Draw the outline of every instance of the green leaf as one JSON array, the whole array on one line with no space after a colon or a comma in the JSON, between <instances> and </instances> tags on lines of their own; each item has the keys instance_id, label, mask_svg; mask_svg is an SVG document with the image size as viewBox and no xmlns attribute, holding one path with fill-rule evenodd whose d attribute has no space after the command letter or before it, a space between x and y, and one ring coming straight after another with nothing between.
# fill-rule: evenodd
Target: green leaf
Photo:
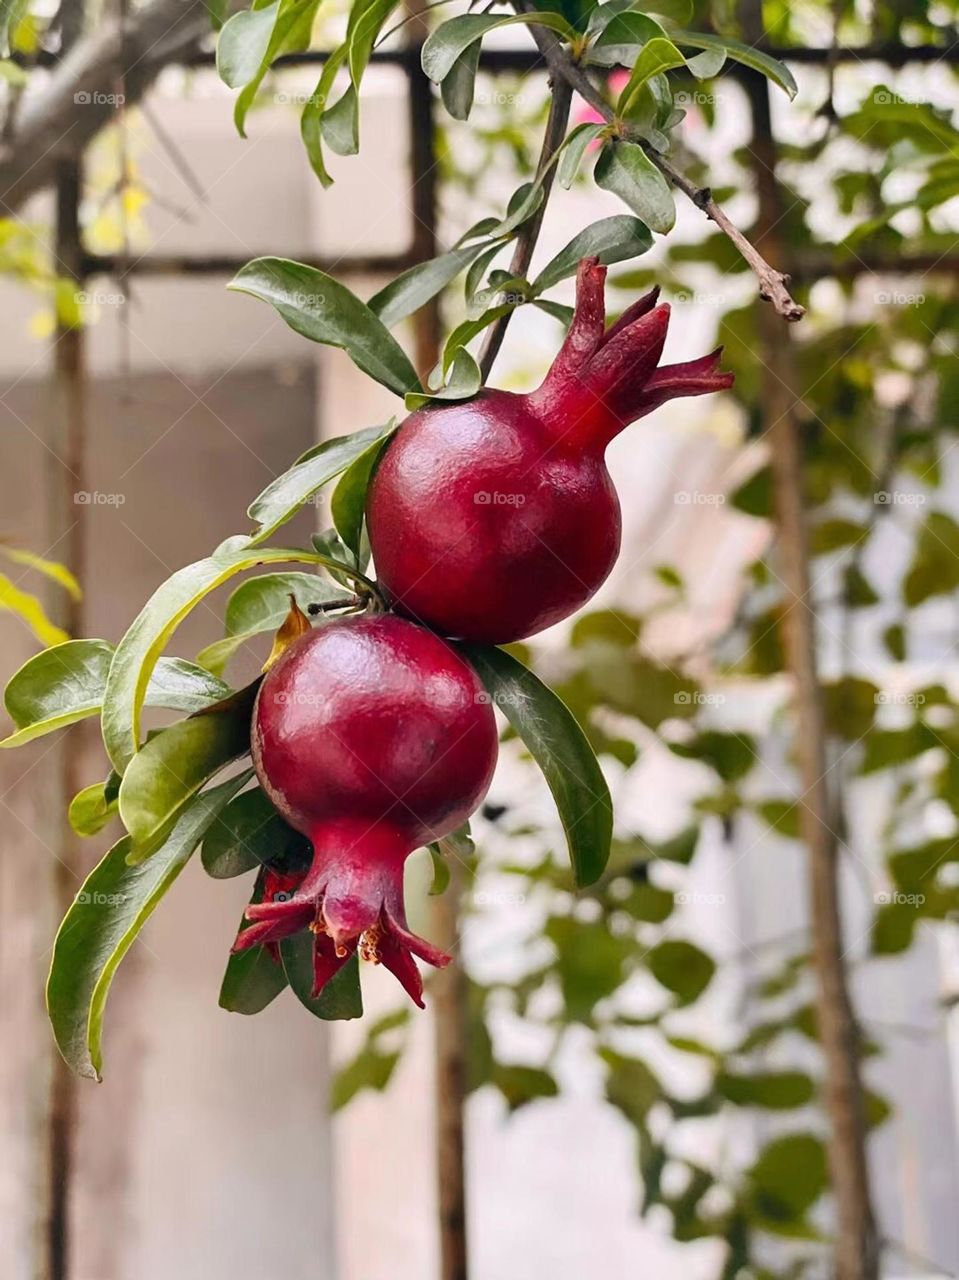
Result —
<instances>
[{"instance_id":1,"label":"green leaf","mask_svg":"<svg viewBox=\"0 0 959 1280\"><path fill-rule=\"evenodd\" d=\"M555 1097L559 1091L555 1078L546 1070L519 1064L506 1064L495 1062L491 1071L490 1082L503 1096L511 1113L536 1099Z\"/></svg>"},{"instance_id":2,"label":"green leaf","mask_svg":"<svg viewBox=\"0 0 959 1280\"><path fill-rule=\"evenodd\" d=\"M259 526L251 538L255 544L265 541L300 510L322 486L340 474L365 453L372 443L390 438L396 428L394 418L387 423L360 430L348 436L336 437L323 443L310 451L292 467L272 481L254 500L248 509L249 518Z\"/></svg>"},{"instance_id":3,"label":"green leaf","mask_svg":"<svg viewBox=\"0 0 959 1280\"><path fill-rule=\"evenodd\" d=\"M588 150L609 128L605 123L584 123L575 127L566 138L557 169L557 182L565 189L570 189L584 157Z\"/></svg>"},{"instance_id":4,"label":"green leaf","mask_svg":"<svg viewBox=\"0 0 959 1280\"><path fill-rule=\"evenodd\" d=\"M88 837L98 834L118 811L118 798L115 786L110 785L116 775L111 775L111 779L104 783L96 783L84 788L75 795L69 805L68 818L71 827L75 833L82 837Z\"/></svg>"},{"instance_id":5,"label":"green leaf","mask_svg":"<svg viewBox=\"0 0 959 1280\"><path fill-rule=\"evenodd\" d=\"M134 867L128 864L129 836L120 840L90 874L62 922L55 941L46 994L48 1010L58 1048L71 1069L82 1076L99 1079L102 1065L101 1038L105 1005L116 970L156 906L178 876L217 813L245 785L252 773L246 772L197 798L184 812L163 847L150 862Z\"/></svg>"},{"instance_id":6,"label":"green leaf","mask_svg":"<svg viewBox=\"0 0 959 1280\"><path fill-rule=\"evenodd\" d=\"M804 1106L813 1100L816 1091L814 1082L807 1074L797 1071L767 1071L749 1075L720 1072L715 1085L722 1096L738 1106L754 1106L772 1110L787 1110Z\"/></svg>"},{"instance_id":7,"label":"green leaf","mask_svg":"<svg viewBox=\"0 0 959 1280\"><path fill-rule=\"evenodd\" d=\"M139 747L141 711L150 678L162 651L179 624L206 595L237 573L260 564L299 562L329 566L336 563L324 553L293 549L264 548L254 545L246 535L228 539L209 557L177 571L154 592L117 647L110 669L103 700L102 726L104 741L113 766L122 774ZM204 672L206 679L215 679Z\"/></svg>"},{"instance_id":8,"label":"green leaf","mask_svg":"<svg viewBox=\"0 0 959 1280\"><path fill-rule=\"evenodd\" d=\"M715 961L694 944L681 940L667 940L660 943L646 954L646 962L650 970L659 983L676 996L680 1004L686 1005L696 1000L709 984L715 971Z\"/></svg>"},{"instance_id":9,"label":"green leaf","mask_svg":"<svg viewBox=\"0 0 959 1280\"><path fill-rule=\"evenodd\" d=\"M282 626L290 610L290 595L295 598L299 607L305 611L311 603L332 601L343 596L342 588L314 574L291 572L261 575L245 581L233 592L227 603L224 619L225 637L207 646L197 654L197 663L204 668L220 675L231 657L249 641L265 633L274 633Z\"/></svg>"},{"instance_id":10,"label":"green leaf","mask_svg":"<svg viewBox=\"0 0 959 1280\"><path fill-rule=\"evenodd\" d=\"M488 247L488 240L481 241L460 247L408 269L370 299L367 305L389 329L415 312L439 293Z\"/></svg>"},{"instance_id":11,"label":"green leaf","mask_svg":"<svg viewBox=\"0 0 959 1280\"><path fill-rule=\"evenodd\" d=\"M631 142L610 140L604 147L597 161L594 174L597 185L620 197L652 230L664 234L671 230L675 221L675 209L672 196L664 177L649 158L641 146Z\"/></svg>"},{"instance_id":12,"label":"green leaf","mask_svg":"<svg viewBox=\"0 0 959 1280\"><path fill-rule=\"evenodd\" d=\"M259 685L257 681L223 702L160 731L134 756L123 776L119 791L119 812L132 841L129 857L131 862L145 859L159 846L185 807L205 784L223 768L249 751L252 710Z\"/></svg>"},{"instance_id":13,"label":"green leaf","mask_svg":"<svg viewBox=\"0 0 959 1280\"><path fill-rule=\"evenodd\" d=\"M245 137L245 121L262 83L273 62L283 54L298 51L309 47L313 23L320 0L280 0L279 9L267 46L253 75L245 82L234 106L234 124L241 137ZM252 45L249 56L253 56Z\"/></svg>"},{"instance_id":14,"label":"green leaf","mask_svg":"<svg viewBox=\"0 0 959 1280\"><path fill-rule=\"evenodd\" d=\"M330 1108L334 1113L346 1106L356 1095L366 1089L382 1092L389 1084L400 1058L399 1051L381 1052L367 1046L351 1062L336 1072L331 1089Z\"/></svg>"},{"instance_id":15,"label":"green leaf","mask_svg":"<svg viewBox=\"0 0 959 1280\"><path fill-rule=\"evenodd\" d=\"M486 14L464 14L444 22L427 39L422 48L422 67L428 78L438 84L444 80L460 57L471 45L480 40L490 31L498 28L520 24L546 26L559 34L565 40L575 39L576 32L562 15L548 12L537 12L509 16Z\"/></svg>"},{"instance_id":16,"label":"green leaf","mask_svg":"<svg viewBox=\"0 0 959 1280\"><path fill-rule=\"evenodd\" d=\"M307 839L288 825L259 787L240 794L221 812L206 834L201 853L202 864L207 874L216 879L232 878L269 863L285 870L304 868L309 864L311 846Z\"/></svg>"},{"instance_id":17,"label":"green leaf","mask_svg":"<svg viewBox=\"0 0 959 1280\"><path fill-rule=\"evenodd\" d=\"M279 258L265 257L251 261L238 272L228 287L270 303L292 329L313 341L344 349L357 366L375 380L401 396L419 387L419 381L407 356L380 319L346 287L316 268Z\"/></svg>"},{"instance_id":18,"label":"green leaf","mask_svg":"<svg viewBox=\"0 0 959 1280\"><path fill-rule=\"evenodd\" d=\"M325 189L333 183L326 168L323 153L322 121L328 98L339 70L346 58L346 45L330 53L316 86L306 103L301 115L300 128L301 136L314 172Z\"/></svg>"},{"instance_id":19,"label":"green leaf","mask_svg":"<svg viewBox=\"0 0 959 1280\"><path fill-rule=\"evenodd\" d=\"M785 1225L801 1220L826 1189L828 1184L826 1155L823 1142L814 1135L795 1133L775 1139L765 1147L749 1173L753 1203L766 1223Z\"/></svg>"},{"instance_id":20,"label":"green leaf","mask_svg":"<svg viewBox=\"0 0 959 1280\"><path fill-rule=\"evenodd\" d=\"M440 896L445 893L450 884L451 872L449 864L444 857L439 844L431 844L429 848L433 871L433 876L429 891L429 896Z\"/></svg>"},{"instance_id":21,"label":"green leaf","mask_svg":"<svg viewBox=\"0 0 959 1280\"><path fill-rule=\"evenodd\" d=\"M236 14L224 24L219 34L216 47L216 66L220 78L229 88L240 88L252 80L257 74L266 56L280 7L280 0L276 0L264 8L252 8Z\"/></svg>"},{"instance_id":22,"label":"green leaf","mask_svg":"<svg viewBox=\"0 0 959 1280\"><path fill-rule=\"evenodd\" d=\"M904 579L902 591L904 601L912 609L933 596L951 593L959 586L959 524L946 513L933 511L928 514L916 540L912 563Z\"/></svg>"},{"instance_id":23,"label":"green leaf","mask_svg":"<svg viewBox=\"0 0 959 1280\"><path fill-rule=\"evenodd\" d=\"M431 402L469 399L479 391L482 384L482 374L476 361L465 348L459 348L454 355L448 378L442 388L429 394L416 392L407 394L405 401L407 409L414 411Z\"/></svg>"},{"instance_id":24,"label":"green leaf","mask_svg":"<svg viewBox=\"0 0 959 1280\"><path fill-rule=\"evenodd\" d=\"M375 41L386 19L400 0L354 0L350 10L345 42L347 48L350 73L353 85L358 90L370 58Z\"/></svg>"},{"instance_id":25,"label":"green leaf","mask_svg":"<svg viewBox=\"0 0 959 1280\"><path fill-rule=\"evenodd\" d=\"M331 513L335 527L346 546L359 559L367 490L374 469L384 449L397 429L393 419L392 429L382 434L361 454L354 460L343 474L333 493L331 501Z\"/></svg>"},{"instance_id":26,"label":"green leaf","mask_svg":"<svg viewBox=\"0 0 959 1280\"><path fill-rule=\"evenodd\" d=\"M591 224L577 235L549 262L532 283L531 291L534 295L543 292L576 272L580 260L585 257L597 257L600 263L607 265L644 254L652 245L652 236L644 223L627 215L616 215Z\"/></svg>"},{"instance_id":27,"label":"green leaf","mask_svg":"<svg viewBox=\"0 0 959 1280\"><path fill-rule=\"evenodd\" d=\"M631 67L640 50L648 43L656 39L668 39L667 34L661 25L649 16L631 9L613 15L587 53L586 62L593 65L610 66L620 64Z\"/></svg>"},{"instance_id":28,"label":"green leaf","mask_svg":"<svg viewBox=\"0 0 959 1280\"><path fill-rule=\"evenodd\" d=\"M543 772L555 800L565 832L576 880L579 885L593 884L601 875L609 858L612 832L612 806L607 784L585 734L563 702L529 670L502 649L488 646L466 645L464 651L477 670L495 705L503 711Z\"/></svg>"},{"instance_id":29,"label":"green leaf","mask_svg":"<svg viewBox=\"0 0 959 1280\"><path fill-rule=\"evenodd\" d=\"M256 946L230 955L221 985L218 1003L224 1010L245 1015L254 1015L266 1008L288 985L286 974L282 966L264 946Z\"/></svg>"},{"instance_id":30,"label":"green leaf","mask_svg":"<svg viewBox=\"0 0 959 1280\"><path fill-rule=\"evenodd\" d=\"M359 103L356 90L351 83L347 88L337 102L323 112L320 123L323 139L337 155L348 156L357 154L359 150Z\"/></svg>"},{"instance_id":31,"label":"green leaf","mask_svg":"<svg viewBox=\"0 0 959 1280\"><path fill-rule=\"evenodd\" d=\"M481 40L471 44L459 55L441 84L441 97L447 111L455 119L462 121L467 120L472 108L475 92L475 80L478 69L481 52Z\"/></svg>"},{"instance_id":32,"label":"green leaf","mask_svg":"<svg viewBox=\"0 0 959 1280\"><path fill-rule=\"evenodd\" d=\"M289 985L301 1003L315 1016L324 1020L341 1020L362 1017L363 1007L359 979L358 956L354 954L334 978L330 980L318 998L312 997L313 975L313 935L307 929L298 934L283 940L280 945L283 966Z\"/></svg>"},{"instance_id":33,"label":"green leaf","mask_svg":"<svg viewBox=\"0 0 959 1280\"><path fill-rule=\"evenodd\" d=\"M798 88L794 78L786 65L752 46L724 37L684 30L672 33L672 38L682 47L688 45L700 49L722 51L731 59L749 67L765 76L787 93L790 98L795 98Z\"/></svg>"},{"instance_id":34,"label":"green leaf","mask_svg":"<svg viewBox=\"0 0 959 1280\"><path fill-rule=\"evenodd\" d=\"M575 918L559 916L548 919L543 932L557 950L557 974L563 996L565 1019L588 1025L592 1024L594 1009L598 1002L616 992L624 981L630 962L635 958L637 945L633 937L612 934L604 921L582 921Z\"/></svg>"},{"instance_id":35,"label":"green leaf","mask_svg":"<svg viewBox=\"0 0 959 1280\"><path fill-rule=\"evenodd\" d=\"M689 71L699 80L708 80L719 74L726 62L726 53L724 48L707 50L686 59L686 64Z\"/></svg>"},{"instance_id":36,"label":"green leaf","mask_svg":"<svg viewBox=\"0 0 959 1280\"><path fill-rule=\"evenodd\" d=\"M642 48L633 68L630 76L619 97L616 110L619 115L627 114L641 88L654 76L683 65L685 61L684 56L668 38L657 37L648 41Z\"/></svg>"},{"instance_id":37,"label":"green leaf","mask_svg":"<svg viewBox=\"0 0 959 1280\"><path fill-rule=\"evenodd\" d=\"M71 640L33 656L11 678L4 693L4 703L17 731L0 742L0 747L15 747L100 712L114 648L103 640ZM223 682L193 664L177 659L162 659L157 665L147 688L146 704L190 712L196 711L228 695L230 690Z\"/></svg>"}]
</instances>

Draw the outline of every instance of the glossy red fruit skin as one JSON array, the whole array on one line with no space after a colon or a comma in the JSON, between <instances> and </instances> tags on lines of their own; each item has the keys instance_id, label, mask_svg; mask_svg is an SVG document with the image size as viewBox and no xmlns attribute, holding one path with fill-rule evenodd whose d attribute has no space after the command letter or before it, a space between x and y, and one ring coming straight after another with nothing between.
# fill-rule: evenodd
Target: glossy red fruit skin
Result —
<instances>
[{"instance_id":1,"label":"glossy red fruit skin","mask_svg":"<svg viewBox=\"0 0 959 1280\"><path fill-rule=\"evenodd\" d=\"M234 941L235 952L262 945L275 951L278 943L309 928L313 935L314 996L319 995L354 953L390 969L416 1004L423 1006L423 982L413 956L442 968L452 958L408 930L403 899L403 867L410 852L459 828L484 798L497 760L497 732L491 704L474 670L446 641L410 622L389 614L331 621L299 637L267 672L253 712L252 755L259 781L281 815L313 843L313 860L291 893L269 894L246 909L247 924Z\"/></svg>"},{"instance_id":2,"label":"glossy red fruit skin","mask_svg":"<svg viewBox=\"0 0 959 1280\"><path fill-rule=\"evenodd\" d=\"M578 443L557 439L545 421L530 410L527 397L489 389L467 403L419 410L404 422L400 436L381 461L371 487L368 516L377 574L404 613L443 633L495 644L528 636L573 613L593 595L612 569L620 545L621 519L618 499L601 455L584 454Z\"/></svg>"},{"instance_id":3,"label":"glossy red fruit skin","mask_svg":"<svg viewBox=\"0 0 959 1280\"><path fill-rule=\"evenodd\" d=\"M605 328L604 269L595 259L584 259L578 270L576 309L566 339L542 385L528 396L486 389L470 401L424 408L408 417L378 463L367 497L367 522L377 577L398 610L445 635L476 642L501 643L524 639L569 616L587 602L606 579L618 555L621 537L620 506L603 458L609 441L623 428L676 396L698 395L730 386L733 378L718 371L719 352L682 364L659 367L670 311L657 303L657 290L634 303L613 326Z\"/></svg>"},{"instance_id":4,"label":"glossy red fruit skin","mask_svg":"<svg viewBox=\"0 0 959 1280\"><path fill-rule=\"evenodd\" d=\"M465 822L487 791L496 762L497 736L492 708L476 673L444 640L403 619L385 614L328 622L296 640L266 675L253 712L252 753L258 778L277 809L291 825L313 839L323 827L347 824L361 833L375 824L389 829L405 852L450 833Z\"/></svg>"}]
</instances>

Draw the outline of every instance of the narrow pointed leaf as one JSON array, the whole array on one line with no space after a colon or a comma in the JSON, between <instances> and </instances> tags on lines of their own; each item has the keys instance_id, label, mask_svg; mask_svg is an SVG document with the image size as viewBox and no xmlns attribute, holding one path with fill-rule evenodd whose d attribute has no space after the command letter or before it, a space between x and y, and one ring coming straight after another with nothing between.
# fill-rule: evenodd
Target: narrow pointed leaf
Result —
<instances>
[{"instance_id":1,"label":"narrow pointed leaf","mask_svg":"<svg viewBox=\"0 0 959 1280\"><path fill-rule=\"evenodd\" d=\"M716 35L685 31L672 33L674 41L681 46L687 45L704 50L721 50L731 59L759 72L785 91L791 99L796 97L798 87L792 74L785 64L750 45Z\"/></svg>"},{"instance_id":2,"label":"narrow pointed leaf","mask_svg":"<svg viewBox=\"0 0 959 1280\"><path fill-rule=\"evenodd\" d=\"M480 41L490 30L519 24L548 26L566 40L575 38L575 31L562 15L541 11L535 13L507 16L488 14L464 14L446 21L433 32L424 44L422 52L422 67L429 79L438 84L444 80L462 54L474 43Z\"/></svg>"},{"instance_id":3,"label":"narrow pointed leaf","mask_svg":"<svg viewBox=\"0 0 959 1280\"><path fill-rule=\"evenodd\" d=\"M123 772L139 748L141 712L148 683L162 651L180 623L206 595L238 573L258 565L288 562L335 566L333 559L323 553L294 549L257 547L247 536L228 538L210 557L178 570L156 590L119 644L111 664L103 703L102 722L103 736L111 762L119 774Z\"/></svg>"},{"instance_id":4,"label":"narrow pointed leaf","mask_svg":"<svg viewBox=\"0 0 959 1280\"><path fill-rule=\"evenodd\" d=\"M17 730L0 743L0 747L18 746L77 721L100 713L114 648L103 640L70 640L39 653L27 661L10 680L4 694L5 706ZM228 695L229 687L208 672L192 664L176 659L163 659L157 664L147 689L145 701L149 704L192 713Z\"/></svg>"},{"instance_id":5,"label":"narrow pointed leaf","mask_svg":"<svg viewBox=\"0 0 959 1280\"><path fill-rule=\"evenodd\" d=\"M333 493L331 501L331 513L335 527L344 543L357 558L359 558L367 491L372 474L378 460L396 429L394 425L389 434L383 434L355 459L341 477Z\"/></svg>"},{"instance_id":6,"label":"narrow pointed leaf","mask_svg":"<svg viewBox=\"0 0 959 1280\"><path fill-rule=\"evenodd\" d=\"M326 602L342 597L345 593L343 588L317 575L298 572L259 575L242 583L228 600L224 616L224 638L209 645L197 654L196 662L202 667L219 675L236 652L250 641L265 633L275 632L282 624L289 610L289 598L291 593L305 612L311 603Z\"/></svg>"},{"instance_id":7,"label":"narrow pointed leaf","mask_svg":"<svg viewBox=\"0 0 959 1280\"><path fill-rule=\"evenodd\" d=\"M205 784L223 768L249 751L252 710L259 685L257 681L222 703L160 731L135 755L123 776L119 791L119 814L133 841L128 857L134 861L146 858L159 846L184 808Z\"/></svg>"},{"instance_id":8,"label":"narrow pointed leaf","mask_svg":"<svg viewBox=\"0 0 959 1280\"><path fill-rule=\"evenodd\" d=\"M612 806L608 786L585 734L565 704L527 668L501 648L465 644L464 651L476 669L496 706L503 711L543 772L555 800L565 832L576 880L580 886L594 883L603 872L609 857L612 833Z\"/></svg>"},{"instance_id":9,"label":"narrow pointed leaf","mask_svg":"<svg viewBox=\"0 0 959 1280\"><path fill-rule=\"evenodd\" d=\"M438 294L487 248L488 241L482 240L452 250L411 268L404 272L369 300L368 307L390 328L414 313Z\"/></svg>"},{"instance_id":10,"label":"narrow pointed leaf","mask_svg":"<svg viewBox=\"0 0 959 1280\"><path fill-rule=\"evenodd\" d=\"M652 247L652 237L648 228L644 223L627 215L617 215L599 221L586 228L571 240L547 265L531 285L534 296L575 274L581 258L596 256L601 264L608 265L641 255Z\"/></svg>"},{"instance_id":11,"label":"narrow pointed leaf","mask_svg":"<svg viewBox=\"0 0 959 1280\"><path fill-rule=\"evenodd\" d=\"M91 873L61 924L55 943L46 994L48 1012L58 1048L71 1069L82 1076L99 1080L102 1066L101 1035L106 1002L115 972L151 914L180 873L217 813L249 780L248 772L198 797L183 814L161 850L147 863L131 867L126 856L130 847L129 836L120 840Z\"/></svg>"},{"instance_id":12,"label":"narrow pointed leaf","mask_svg":"<svg viewBox=\"0 0 959 1280\"><path fill-rule=\"evenodd\" d=\"M281 258L266 257L253 260L240 270L228 287L270 303L292 329L313 341L343 349L361 370L400 396L419 385L415 372L405 353L379 318L346 287L318 269Z\"/></svg>"},{"instance_id":13,"label":"narrow pointed leaf","mask_svg":"<svg viewBox=\"0 0 959 1280\"><path fill-rule=\"evenodd\" d=\"M395 430L395 422L391 419L389 423L364 429L349 436L339 437L324 442L279 476L255 499L248 509L248 515L259 527L253 537L253 543L263 542L300 510L323 485L342 473L376 441L385 438Z\"/></svg>"}]
</instances>

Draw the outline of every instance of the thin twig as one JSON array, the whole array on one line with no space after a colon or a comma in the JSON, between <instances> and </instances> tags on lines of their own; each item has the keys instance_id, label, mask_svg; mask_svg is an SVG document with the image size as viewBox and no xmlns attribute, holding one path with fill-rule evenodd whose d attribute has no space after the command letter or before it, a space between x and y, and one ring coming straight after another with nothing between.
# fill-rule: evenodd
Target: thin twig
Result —
<instances>
[{"instance_id":1,"label":"thin twig","mask_svg":"<svg viewBox=\"0 0 959 1280\"><path fill-rule=\"evenodd\" d=\"M551 79L552 93L548 117L536 173L537 180L541 181L542 199L535 214L524 223L517 237L509 269L512 278L525 278L531 262L542 224L555 173L554 155L565 138L572 98L572 85L562 77L553 75ZM487 380L503 341L512 312L507 312L488 328L479 359L483 382Z\"/></svg>"},{"instance_id":2,"label":"thin twig","mask_svg":"<svg viewBox=\"0 0 959 1280\"><path fill-rule=\"evenodd\" d=\"M530 30L556 81L563 79L608 122L617 123L621 137L640 143L650 159L669 181L705 213L734 245L758 278L760 298L771 303L778 314L791 323L802 319L805 309L792 298L787 287L789 277L771 266L713 199L709 189L700 187L652 148L623 122L617 120L615 112L581 67L575 62L552 31L539 25L531 25ZM533 6L526 0L514 0L514 7L520 12L530 12Z\"/></svg>"}]
</instances>

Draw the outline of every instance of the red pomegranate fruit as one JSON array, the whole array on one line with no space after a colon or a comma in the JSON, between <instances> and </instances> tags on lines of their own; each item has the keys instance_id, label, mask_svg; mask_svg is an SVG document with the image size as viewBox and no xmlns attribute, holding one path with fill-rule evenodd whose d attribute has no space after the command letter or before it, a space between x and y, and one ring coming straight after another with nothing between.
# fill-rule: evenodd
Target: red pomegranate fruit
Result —
<instances>
[{"instance_id":1,"label":"red pomegranate fruit","mask_svg":"<svg viewBox=\"0 0 959 1280\"><path fill-rule=\"evenodd\" d=\"M575 313L565 341L542 385L530 395L486 388L470 401L421 409L407 418L384 454L371 483L367 506L368 530L378 577L398 610L445 635L492 644L524 639L569 616L592 596L609 574L621 546L620 504L603 459L607 445L624 427L671 399L729 388L734 377L718 370L721 349L692 362L658 367L670 314L655 290L631 306L611 328L605 329L604 268L593 258L579 265Z\"/></svg>"},{"instance_id":2,"label":"red pomegranate fruit","mask_svg":"<svg viewBox=\"0 0 959 1280\"><path fill-rule=\"evenodd\" d=\"M497 756L497 735L492 707L474 670L448 643L404 618L383 614L331 621L299 637L265 675L255 704L252 735L253 760L260 783L282 816L313 843L313 862L295 890L249 907L245 915L253 923L240 932L233 949L269 944L309 927L314 932L314 985L317 994L354 952L389 967L415 1002L422 1006L422 980L412 956L441 967L451 958L409 931L404 910L402 869L410 852L459 828L481 802L489 786Z\"/></svg>"}]
</instances>

